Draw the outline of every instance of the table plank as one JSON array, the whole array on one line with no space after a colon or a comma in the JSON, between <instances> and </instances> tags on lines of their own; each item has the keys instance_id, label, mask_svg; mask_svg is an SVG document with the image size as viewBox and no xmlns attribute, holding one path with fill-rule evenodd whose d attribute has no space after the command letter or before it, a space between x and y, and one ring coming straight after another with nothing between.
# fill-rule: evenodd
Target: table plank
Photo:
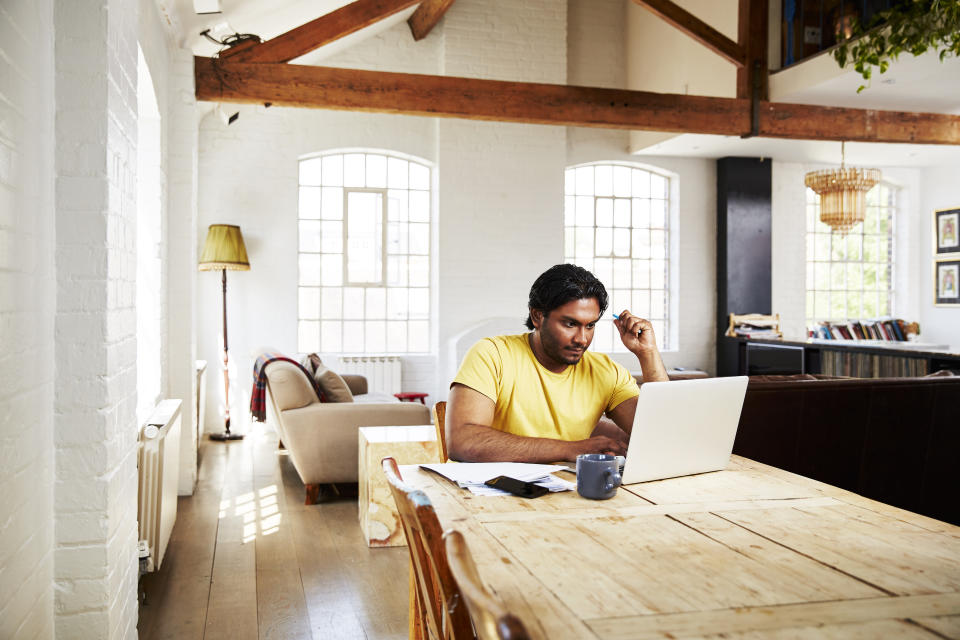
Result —
<instances>
[{"instance_id":1,"label":"table plank","mask_svg":"<svg viewBox=\"0 0 960 640\"><path fill-rule=\"evenodd\" d=\"M771 607L753 607L652 616L635 616L590 620L589 626L597 636L609 640L642 640L667 637L682 638L700 637L751 632L764 632L759 637L772 637L770 631L813 627L821 625L844 625L850 623L889 622L960 611L960 594L953 593L906 597L883 597L855 600L793 604ZM910 625L895 624L898 633L871 633L860 636L873 638L902 637L899 632L908 632ZM840 629L842 638L854 636L852 628ZM921 637L931 637L921 629Z\"/></svg>"}]
</instances>

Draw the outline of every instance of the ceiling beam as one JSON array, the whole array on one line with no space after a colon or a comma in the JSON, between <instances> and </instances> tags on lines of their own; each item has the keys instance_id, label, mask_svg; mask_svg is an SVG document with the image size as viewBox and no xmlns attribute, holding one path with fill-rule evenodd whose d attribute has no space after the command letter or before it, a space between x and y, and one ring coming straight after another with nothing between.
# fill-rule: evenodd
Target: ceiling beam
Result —
<instances>
[{"instance_id":1,"label":"ceiling beam","mask_svg":"<svg viewBox=\"0 0 960 640\"><path fill-rule=\"evenodd\" d=\"M433 28L439 21L454 2L454 0L423 0L417 9L408 20L411 31L415 40L419 41L428 35Z\"/></svg>"},{"instance_id":2,"label":"ceiling beam","mask_svg":"<svg viewBox=\"0 0 960 640\"><path fill-rule=\"evenodd\" d=\"M219 57L235 62L281 63L290 61L320 47L382 20L416 4L420 0L357 0L334 11L255 46L233 52L229 49L222 52Z\"/></svg>"},{"instance_id":3,"label":"ceiling beam","mask_svg":"<svg viewBox=\"0 0 960 640\"><path fill-rule=\"evenodd\" d=\"M722 98L570 86L282 64L252 64L195 57L195 83L197 100L361 111L525 123L740 136L751 132L750 100L743 98ZM759 102L759 137L929 144L960 144L960 115L883 111L763 102Z\"/></svg>"},{"instance_id":4,"label":"ceiling beam","mask_svg":"<svg viewBox=\"0 0 960 640\"><path fill-rule=\"evenodd\" d=\"M743 43L738 43L729 38L708 24L674 3L670 0L633 0L635 4L645 8L708 48L739 67L743 67L748 59Z\"/></svg>"}]
</instances>

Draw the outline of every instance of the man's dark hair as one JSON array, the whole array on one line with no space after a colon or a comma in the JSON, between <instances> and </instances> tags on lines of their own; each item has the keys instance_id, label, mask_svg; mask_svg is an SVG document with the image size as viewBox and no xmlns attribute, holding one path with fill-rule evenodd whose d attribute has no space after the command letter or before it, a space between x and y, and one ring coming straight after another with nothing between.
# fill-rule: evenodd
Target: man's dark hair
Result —
<instances>
[{"instance_id":1,"label":"man's dark hair","mask_svg":"<svg viewBox=\"0 0 960 640\"><path fill-rule=\"evenodd\" d=\"M528 302L528 308L541 310L545 317L553 310L571 301L592 298L597 300L601 316L607 308L608 298L604 285L588 270L573 264L558 264L550 268L538 277L531 287ZM525 326L530 330L535 329L529 311Z\"/></svg>"}]
</instances>

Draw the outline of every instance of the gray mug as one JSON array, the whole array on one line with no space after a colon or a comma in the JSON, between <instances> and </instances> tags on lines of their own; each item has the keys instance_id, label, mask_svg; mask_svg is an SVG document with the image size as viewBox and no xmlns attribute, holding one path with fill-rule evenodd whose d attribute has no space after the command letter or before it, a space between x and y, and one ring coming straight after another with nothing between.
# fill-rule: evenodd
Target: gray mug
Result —
<instances>
[{"instance_id":1,"label":"gray mug","mask_svg":"<svg viewBox=\"0 0 960 640\"><path fill-rule=\"evenodd\" d=\"M577 491L581 496L591 499L608 499L614 497L621 482L618 462L615 456L604 454L582 454L577 457Z\"/></svg>"}]
</instances>

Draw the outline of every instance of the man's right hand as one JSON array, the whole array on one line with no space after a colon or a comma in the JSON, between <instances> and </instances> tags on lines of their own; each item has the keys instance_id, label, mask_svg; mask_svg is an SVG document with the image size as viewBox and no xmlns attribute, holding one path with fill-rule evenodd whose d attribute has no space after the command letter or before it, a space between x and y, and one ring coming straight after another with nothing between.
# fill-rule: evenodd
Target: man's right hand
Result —
<instances>
[{"instance_id":1,"label":"man's right hand","mask_svg":"<svg viewBox=\"0 0 960 640\"><path fill-rule=\"evenodd\" d=\"M570 452L566 460L571 461L576 461L577 456L582 454L597 453L615 455L625 455L627 450L627 443L621 440L602 435L596 435L584 440L570 442Z\"/></svg>"}]
</instances>

